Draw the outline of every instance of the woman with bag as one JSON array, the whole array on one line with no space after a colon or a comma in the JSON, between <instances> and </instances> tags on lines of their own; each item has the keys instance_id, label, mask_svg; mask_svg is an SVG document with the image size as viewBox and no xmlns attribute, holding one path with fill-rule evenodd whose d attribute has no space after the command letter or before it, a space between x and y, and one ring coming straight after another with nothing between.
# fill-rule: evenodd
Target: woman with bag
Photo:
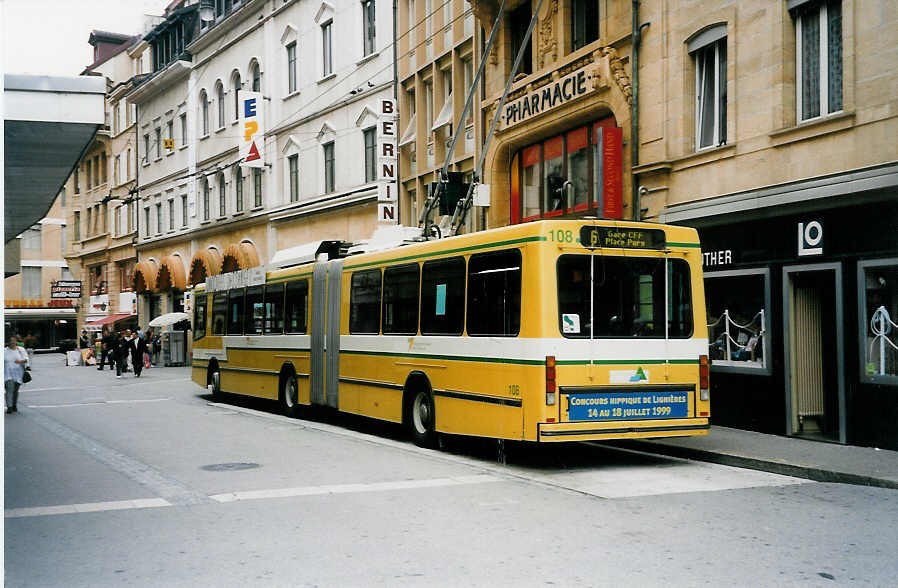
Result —
<instances>
[{"instance_id":1,"label":"woman with bag","mask_svg":"<svg viewBox=\"0 0 898 588\"><path fill-rule=\"evenodd\" d=\"M22 383L26 381L26 372L25 367L28 362L27 356L18 346L18 342L17 337L11 336L8 342L8 346L4 351L4 364L5 396L7 408L7 414L17 412L18 391ZM30 374L27 379L30 382Z\"/></svg>"}]
</instances>

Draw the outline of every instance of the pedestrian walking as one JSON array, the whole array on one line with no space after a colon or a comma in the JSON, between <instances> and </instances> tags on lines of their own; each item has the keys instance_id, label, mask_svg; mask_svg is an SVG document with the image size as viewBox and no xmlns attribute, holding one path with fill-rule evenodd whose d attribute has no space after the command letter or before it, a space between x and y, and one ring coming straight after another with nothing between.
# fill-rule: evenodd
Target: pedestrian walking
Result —
<instances>
[{"instance_id":1,"label":"pedestrian walking","mask_svg":"<svg viewBox=\"0 0 898 588\"><path fill-rule=\"evenodd\" d=\"M35 350L38 340L36 336L32 332L28 332L23 342L28 356L29 366L33 361Z\"/></svg>"},{"instance_id":2,"label":"pedestrian walking","mask_svg":"<svg viewBox=\"0 0 898 588\"><path fill-rule=\"evenodd\" d=\"M135 334L133 334L129 342L129 349L131 353L131 359L135 377L140 377L144 364L144 357L147 352L147 347L145 339L142 338Z\"/></svg>"},{"instance_id":3,"label":"pedestrian walking","mask_svg":"<svg viewBox=\"0 0 898 588\"><path fill-rule=\"evenodd\" d=\"M126 358L129 352L128 343L123 333L120 331L116 333L113 345L114 362L116 367L116 377L121 378L122 374L126 367Z\"/></svg>"},{"instance_id":4,"label":"pedestrian walking","mask_svg":"<svg viewBox=\"0 0 898 588\"><path fill-rule=\"evenodd\" d=\"M89 347L89 342L88 335L86 330L83 330L79 339L79 349L83 350Z\"/></svg>"},{"instance_id":5,"label":"pedestrian walking","mask_svg":"<svg viewBox=\"0 0 898 588\"><path fill-rule=\"evenodd\" d=\"M4 351L4 369L6 412L8 414L17 412L17 402L19 389L24 380L25 368L28 363L27 354L19 348L17 336L10 336L7 347Z\"/></svg>"},{"instance_id":6,"label":"pedestrian walking","mask_svg":"<svg viewBox=\"0 0 898 588\"><path fill-rule=\"evenodd\" d=\"M113 350L115 339L110 330L107 326L104 325L101 342L101 358L99 364L98 370L103 371L108 359L110 370L115 362Z\"/></svg>"}]
</instances>

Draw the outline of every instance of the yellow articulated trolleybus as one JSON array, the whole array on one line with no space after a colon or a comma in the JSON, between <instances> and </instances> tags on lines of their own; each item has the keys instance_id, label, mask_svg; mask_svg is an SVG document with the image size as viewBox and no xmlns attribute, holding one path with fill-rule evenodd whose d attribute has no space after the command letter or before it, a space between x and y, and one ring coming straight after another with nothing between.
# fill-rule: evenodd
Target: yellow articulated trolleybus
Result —
<instances>
[{"instance_id":1,"label":"yellow articulated trolleybus","mask_svg":"<svg viewBox=\"0 0 898 588\"><path fill-rule=\"evenodd\" d=\"M418 445L430 445L439 433L546 442L698 435L706 434L709 426L708 344L699 241L694 229L653 224L594 220L560 220L535 222L355 255L318 255L316 261L266 273L263 284L212 291L202 285L195 290L193 380L217 396L222 392L279 400L288 415L297 415L305 405L320 405L368 417L406 424Z\"/></svg>"}]
</instances>

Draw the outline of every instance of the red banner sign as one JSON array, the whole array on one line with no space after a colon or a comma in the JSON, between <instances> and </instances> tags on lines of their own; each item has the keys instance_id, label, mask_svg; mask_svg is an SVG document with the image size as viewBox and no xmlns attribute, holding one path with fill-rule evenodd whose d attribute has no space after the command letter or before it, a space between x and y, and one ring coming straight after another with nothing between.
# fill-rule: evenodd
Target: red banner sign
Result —
<instances>
[{"instance_id":1,"label":"red banner sign","mask_svg":"<svg viewBox=\"0 0 898 588\"><path fill-rule=\"evenodd\" d=\"M618 127L607 127L602 130L602 179L603 203L602 218L623 219L622 192L622 129Z\"/></svg>"}]
</instances>

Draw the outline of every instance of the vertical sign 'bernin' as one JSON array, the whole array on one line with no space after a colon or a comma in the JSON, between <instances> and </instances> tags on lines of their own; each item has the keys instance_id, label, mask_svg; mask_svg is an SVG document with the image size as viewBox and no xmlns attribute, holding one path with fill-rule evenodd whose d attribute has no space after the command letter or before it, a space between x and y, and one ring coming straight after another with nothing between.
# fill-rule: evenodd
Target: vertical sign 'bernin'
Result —
<instances>
[{"instance_id":1,"label":"vertical sign 'bernin'","mask_svg":"<svg viewBox=\"0 0 898 588\"><path fill-rule=\"evenodd\" d=\"M389 99L378 99L378 110L379 118L377 126L377 155L376 162L377 170L378 212L378 222L384 224L398 224L399 220L397 195L398 185L398 157L396 139L398 114L395 100Z\"/></svg>"},{"instance_id":2,"label":"vertical sign 'bernin'","mask_svg":"<svg viewBox=\"0 0 898 588\"><path fill-rule=\"evenodd\" d=\"M262 93L238 90L240 138L239 136L239 154L242 167L264 168L264 145L263 100Z\"/></svg>"}]
</instances>

